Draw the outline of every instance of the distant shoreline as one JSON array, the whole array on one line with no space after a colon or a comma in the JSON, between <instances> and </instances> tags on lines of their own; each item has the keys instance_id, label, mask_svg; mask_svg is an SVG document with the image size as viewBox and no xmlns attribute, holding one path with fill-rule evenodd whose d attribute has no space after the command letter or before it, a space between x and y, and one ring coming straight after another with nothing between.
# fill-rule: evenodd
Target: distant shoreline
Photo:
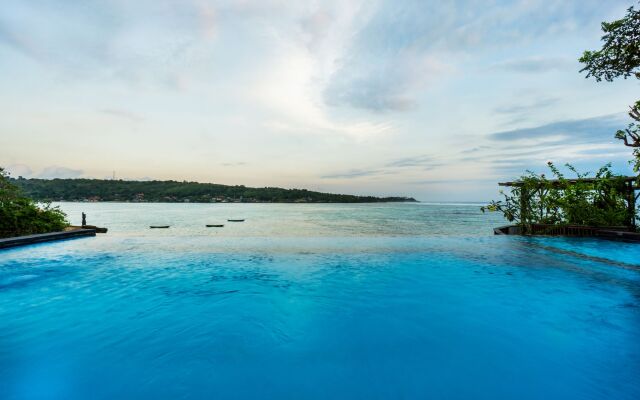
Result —
<instances>
[{"instance_id":1,"label":"distant shoreline","mask_svg":"<svg viewBox=\"0 0 640 400\"><path fill-rule=\"evenodd\" d=\"M309 202L283 201L275 202L263 201L223 202L200 202L192 201L188 202L172 201L124 201L120 200L102 201L72 200L36 200L39 201L45 201L55 203L107 203L130 204L302 204L300 205L309 204L378 204L401 203L419 203L430 204L413 199L414 200L382 201L378 201L342 202L321 201Z\"/></svg>"},{"instance_id":2,"label":"distant shoreline","mask_svg":"<svg viewBox=\"0 0 640 400\"><path fill-rule=\"evenodd\" d=\"M11 180L30 197L38 201L108 202L147 203L305 203L379 203L418 202L413 197L397 196L377 197L317 192L304 189L287 189L275 187L264 187L260 188L237 185L233 186L210 183L167 181L141 181L82 179L25 179L20 177Z\"/></svg>"}]
</instances>

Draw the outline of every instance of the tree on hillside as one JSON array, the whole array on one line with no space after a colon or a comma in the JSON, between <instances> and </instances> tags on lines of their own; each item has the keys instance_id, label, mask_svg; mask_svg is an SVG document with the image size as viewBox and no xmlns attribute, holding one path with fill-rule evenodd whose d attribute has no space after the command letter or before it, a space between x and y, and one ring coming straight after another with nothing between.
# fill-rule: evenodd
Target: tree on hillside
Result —
<instances>
[{"instance_id":1,"label":"tree on hillside","mask_svg":"<svg viewBox=\"0 0 640 400\"><path fill-rule=\"evenodd\" d=\"M605 34L602 37L603 45L600 50L590 51L585 51L579 61L585 65L581 72L587 72L586 78L592 77L599 81L603 80L610 81L620 77L626 79L630 77L640 78L640 10L635 10L633 6L627 10L627 14L621 19L610 22L602 22L602 29ZM634 121L626 129L617 131L615 137L623 141L625 145L634 148L635 164L634 168L636 172L640 172L640 100L630 107L629 115Z\"/></svg>"}]
</instances>

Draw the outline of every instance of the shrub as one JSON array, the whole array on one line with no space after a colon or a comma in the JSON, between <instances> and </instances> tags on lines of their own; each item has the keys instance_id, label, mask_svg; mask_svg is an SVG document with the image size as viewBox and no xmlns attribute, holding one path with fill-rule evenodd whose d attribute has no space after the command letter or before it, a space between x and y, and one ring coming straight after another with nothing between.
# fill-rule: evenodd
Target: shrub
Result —
<instances>
[{"instance_id":1,"label":"shrub","mask_svg":"<svg viewBox=\"0 0 640 400\"><path fill-rule=\"evenodd\" d=\"M42 204L38 204L31 199L23 195L20 189L11 183L8 178L8 174L0 167L0 237L7 237L41 233L45 233L62 230L69 225L66 219L66 215L58 207L51 207L49 203Z\"/></svg>"},{"instance_id":2,"label":"shrub","mask_svg":"<svg viewBox=\"0 0 640 400\"><path fill-rule=\"evenodd\" d=\"M624 189L624 177L613 175L610 163L599 169L592 180L580 180L588 177L588 173L580 173L573 166L565 164L577 177L568 179L551 163L547 163L555 179L550 181L544 174L540 175L530 172L518 179L518 185L512 187L509 193L501 191L504 200L492 201L489 205L482 207L482 211L498 211L503 213L506 219L524 227L525 231L533 224L601 226L628 226L632 218L636 218L636 213L631 216L627 205L627 195Z\"/></svg>"}]
</instances>

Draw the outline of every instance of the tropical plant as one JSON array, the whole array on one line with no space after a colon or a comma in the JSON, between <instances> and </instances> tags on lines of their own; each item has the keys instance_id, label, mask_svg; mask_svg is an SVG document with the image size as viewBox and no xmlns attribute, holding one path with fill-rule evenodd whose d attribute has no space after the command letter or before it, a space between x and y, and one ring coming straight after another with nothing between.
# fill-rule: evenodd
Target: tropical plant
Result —
<instances>
[{"instance_id":1,"label":"tropical plant","mask_svg":"<svg viewBox=\"0 0 640 400\"><path fill-rule=\"evenodd\" d=\"M482 211L501 211L508 221L515 222L527 231L534 224L598 226L627 226L636 215L629 215L627 194L624 189L624 177L612 174L610 163L597 171L591 180L588 173L580 173L571 164L566 164L567 168L575 174L576 178L566 178L554 164L550 162L548 164L554 179L549 181L544 174L539 175L529 171L517 180L508 192L502 191L503 200L493 201L487 206L481 207Z\"/></svg>"},{"instance_id":2,"label":"tropical plant","mask_svg":"<svg viewBox=\"0 0 640 400\"><path fill-rule=\"evenodd\" d=\"M49 203L39 204L31 199L23 195L22 191L10 181L8 174L0 167L0 237L7 237L24 235L29 234L44 233L63 230L68 224L66 220L66 216L58 207L51 207Z\"/></svg>"}]
</instances>

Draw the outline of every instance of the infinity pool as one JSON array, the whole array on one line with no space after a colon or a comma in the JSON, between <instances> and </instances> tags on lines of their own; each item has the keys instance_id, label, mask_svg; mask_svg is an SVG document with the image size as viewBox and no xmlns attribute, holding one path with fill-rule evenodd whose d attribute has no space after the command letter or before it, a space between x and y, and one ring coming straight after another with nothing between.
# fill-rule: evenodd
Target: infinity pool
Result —
<instances>
[{"instance_id":1,"label":"infinity pool","mask_svg":"<svg viewBox=\"0 0 640 400\"><path fill-rule=\"evenodd\" d=\"M495 215L481 215L476 205L263 205L61 204L75 223L84 210L92 223L110 227L108 235L0 251L0 399L247 399L640 399L640 246L606 241L492 236L490 227L503 222ZM169 230L149 230L149 224L172 224ZM224 229L205 228L203 224L225 221ZM246 218L245 223L229 224L225 218Z\"/></svg>"}]
</instances>

